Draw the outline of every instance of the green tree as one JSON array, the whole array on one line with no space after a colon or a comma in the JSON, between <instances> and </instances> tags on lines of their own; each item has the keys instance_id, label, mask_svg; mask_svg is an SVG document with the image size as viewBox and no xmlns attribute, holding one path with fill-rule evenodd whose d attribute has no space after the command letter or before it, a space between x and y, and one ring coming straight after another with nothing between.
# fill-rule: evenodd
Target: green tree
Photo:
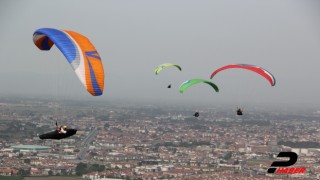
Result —
<instances>
[{"instance_id":1,"label":"green tree","mask_svg":"<svg viewBox=\"0 0 320 180\"><path fill-rule=\"evenodd\" d=\"M106 169L105 165L100 165L98 171L101 172L105 170Z\"/></svg>"},{"instance_id":2,"label":"green tree","mask_svg":"<svg viewBox=\"0 0 320 180\"><path fill-rule=\"evenodd\" d=\"M30 172L31 168L26 169L20 168L18 172L19 175L24 176L29 176L30 174Z\"/></svg>"},{"instance_id":3,"label":"green tree","mask_svg":"<svg viewBox=\"0 0 320 180\"><path fill-rule=\"evenodd\" d=\"M66 176L67 174L67 173L66 169L62 169L61 172L62 175Z\"/></svg>"},{"instance_id":4,"label":"green tree","mask_svg":"<svg viewBox=\"0 0 320 180\"><path fill-rule=\"evenodd\" d=\"M225 160L229 160L232 156L232 153L231 152L227 152L223 157Z\"/></svg>"},{"instance_id":5,"label":"green tree","mask_svg":"<svg viewBox=\"0 0 320 180\"><path fill-rule=\"evenodd\" d=\"M91 165L88 171L91 172L95 172L99 170L99 166L101 165L97 164L94 164L92 165Z\"/></svg>"},{"instance_id":6,"label":"green tree","mask_svg":"<svg viewBox=\"0 0 320 180\"><path fill-rule=\"evenodd\" d=\"M109 123L105 123L104 128L106 130L108 130L109 126L110 127Z\"/></svg>"},{"instance_id":7,"label":"green tree","mask_svg":"<svg viewBox=\"0 0 320 180\"><path fill-rule=\"evenodd\" d=\"M80 162L81 163L77 164L76 169L75 168L76 174L77 176L81 176L86 173L87 173L87 171L88 165L84 163Z\"/></svg>"}]
</instances>

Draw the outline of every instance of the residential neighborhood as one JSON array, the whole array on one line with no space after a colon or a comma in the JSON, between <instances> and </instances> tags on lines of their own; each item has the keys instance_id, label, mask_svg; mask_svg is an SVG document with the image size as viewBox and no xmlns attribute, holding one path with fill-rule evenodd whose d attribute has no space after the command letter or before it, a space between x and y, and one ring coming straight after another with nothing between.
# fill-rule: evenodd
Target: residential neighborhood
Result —
<instances>
[{"instance_id":1,"label":"residential neighborhood","mask_svg":"<svg viewBox=\"0 0 320 180\"><path fill-rule=\"evenodd\" d=\"M116 178L121 179L222 179L292 179L313 179L320 176L320 150L319 113L296 114L294 118L284 112L260 111L262 110L249 111L244 116L240 117L221 108L203 108L198 118L192 116L192 108L179 108L175 109L161 106L150 106L144 107L125 105L86 106L85 104L67 105L62 102L38 101L33 100L20 102L2 102L0 108L1 127L0 162L0 175L9 176L15 175L32 176L49 176L76 175L86 179ZM306 172L299 174L272 174L266 173L272 162L281 160L276 156L281 152L295 152L298 156L298 162L292 166L306 168ZM65 139L57 140L40 140L37 135L53 130L55 121L78 129L76 135ZM19 128L13 132L12 126ZM291 147L290 142L297 142Z\"/></svg>"}]
</instances>

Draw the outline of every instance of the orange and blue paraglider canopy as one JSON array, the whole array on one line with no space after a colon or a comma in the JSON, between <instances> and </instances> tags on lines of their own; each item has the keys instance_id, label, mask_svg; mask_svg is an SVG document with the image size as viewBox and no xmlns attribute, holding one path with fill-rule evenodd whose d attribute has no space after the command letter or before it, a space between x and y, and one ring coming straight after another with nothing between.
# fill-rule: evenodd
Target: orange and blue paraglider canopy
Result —
<instances>
[{"instance_id":1,"label":"orange and blue paraglider canopy","mask_svg":"<svg viewBox=\"0 0 320 180\"><path fill-rule=\"evenodd\" d=\"M88 38L76 32L71 31L67 30L59 30L51 28L42 28L35 31L33 35L33 40L35 45L41 50L50 50L53 45L55 44L65 57L72 67L81 82L90 94L94 96L98 96L103 94L104 84L104 71L102 62L99 54L93 45Z\"/></svg>"}]
</instances>

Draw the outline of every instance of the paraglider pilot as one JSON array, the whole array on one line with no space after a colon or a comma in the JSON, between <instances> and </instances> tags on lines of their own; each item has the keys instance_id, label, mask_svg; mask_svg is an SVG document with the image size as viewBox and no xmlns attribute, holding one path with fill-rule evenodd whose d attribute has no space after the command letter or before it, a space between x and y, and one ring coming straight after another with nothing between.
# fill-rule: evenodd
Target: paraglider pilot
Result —
<instances>
[{"instance_id":1,"label":"paraglider pilot","mask_svg":"<svg viewBox=\"0 0 320 180\"><path fill-rule=\"evenodd\" d=\"M56 132L59 134L63 133L64 134L68 133L67 132L67 126L65 125L58 126L57 121L56 124Z\"/></svg>"},{"instance_id":2,"label":"paraglider pilot","mask_svg":"<svg viewBox=\"0 0 320 180\"><path fill-rule=\"evenodd\" d=\"M242 109L240 108L238 108L237 111L237 115L243 115Z\"/></svg>"}]
</instances>

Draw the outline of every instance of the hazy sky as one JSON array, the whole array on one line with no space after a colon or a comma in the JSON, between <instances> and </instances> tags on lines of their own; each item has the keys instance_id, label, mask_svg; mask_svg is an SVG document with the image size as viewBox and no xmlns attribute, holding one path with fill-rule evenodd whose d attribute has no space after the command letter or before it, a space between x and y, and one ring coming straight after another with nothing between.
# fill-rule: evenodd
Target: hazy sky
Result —
<instances>
[{"instance_id":1,"label":"hazy sky","mask_svg":"<svg viewBox=\"0 0 320 180\"><path fill-rule=\"evenodd\" d=\"M156 1L146 0L111 0L56 0L52 1L30 0L0 0L0 7L0 85L0 95L20 95L24 96L37 95L52 97L57 96L95 100L117 99L135 101L158 101L190 103L202 102L243 104L260 102L264 103L319 104L320 80L320 1L316 0L215 0L160 0ZM48 51L41 51L33 44L32 37L34 30L45 27L76 31L88 37L101 55L105 72L105 87L104 96L92 98L82 85L60 51L55 47ZM242 70L233 70L221 72L212 81L219 86L220 92L216 93L206 84L195 85L182 94L178 92L179 85L186 80L193 78L208 79L213 70L230 63L241 63L257 65L266 68L276 77L277 84L272 88L266 80L254 73ZM173 68L164 69L158 76L154 75L154 67L165 62L173 62L181 65L184 70L180 72ZM166 88L169 83L173 84L171 89Z\"/></svg>"}]
</instances>

